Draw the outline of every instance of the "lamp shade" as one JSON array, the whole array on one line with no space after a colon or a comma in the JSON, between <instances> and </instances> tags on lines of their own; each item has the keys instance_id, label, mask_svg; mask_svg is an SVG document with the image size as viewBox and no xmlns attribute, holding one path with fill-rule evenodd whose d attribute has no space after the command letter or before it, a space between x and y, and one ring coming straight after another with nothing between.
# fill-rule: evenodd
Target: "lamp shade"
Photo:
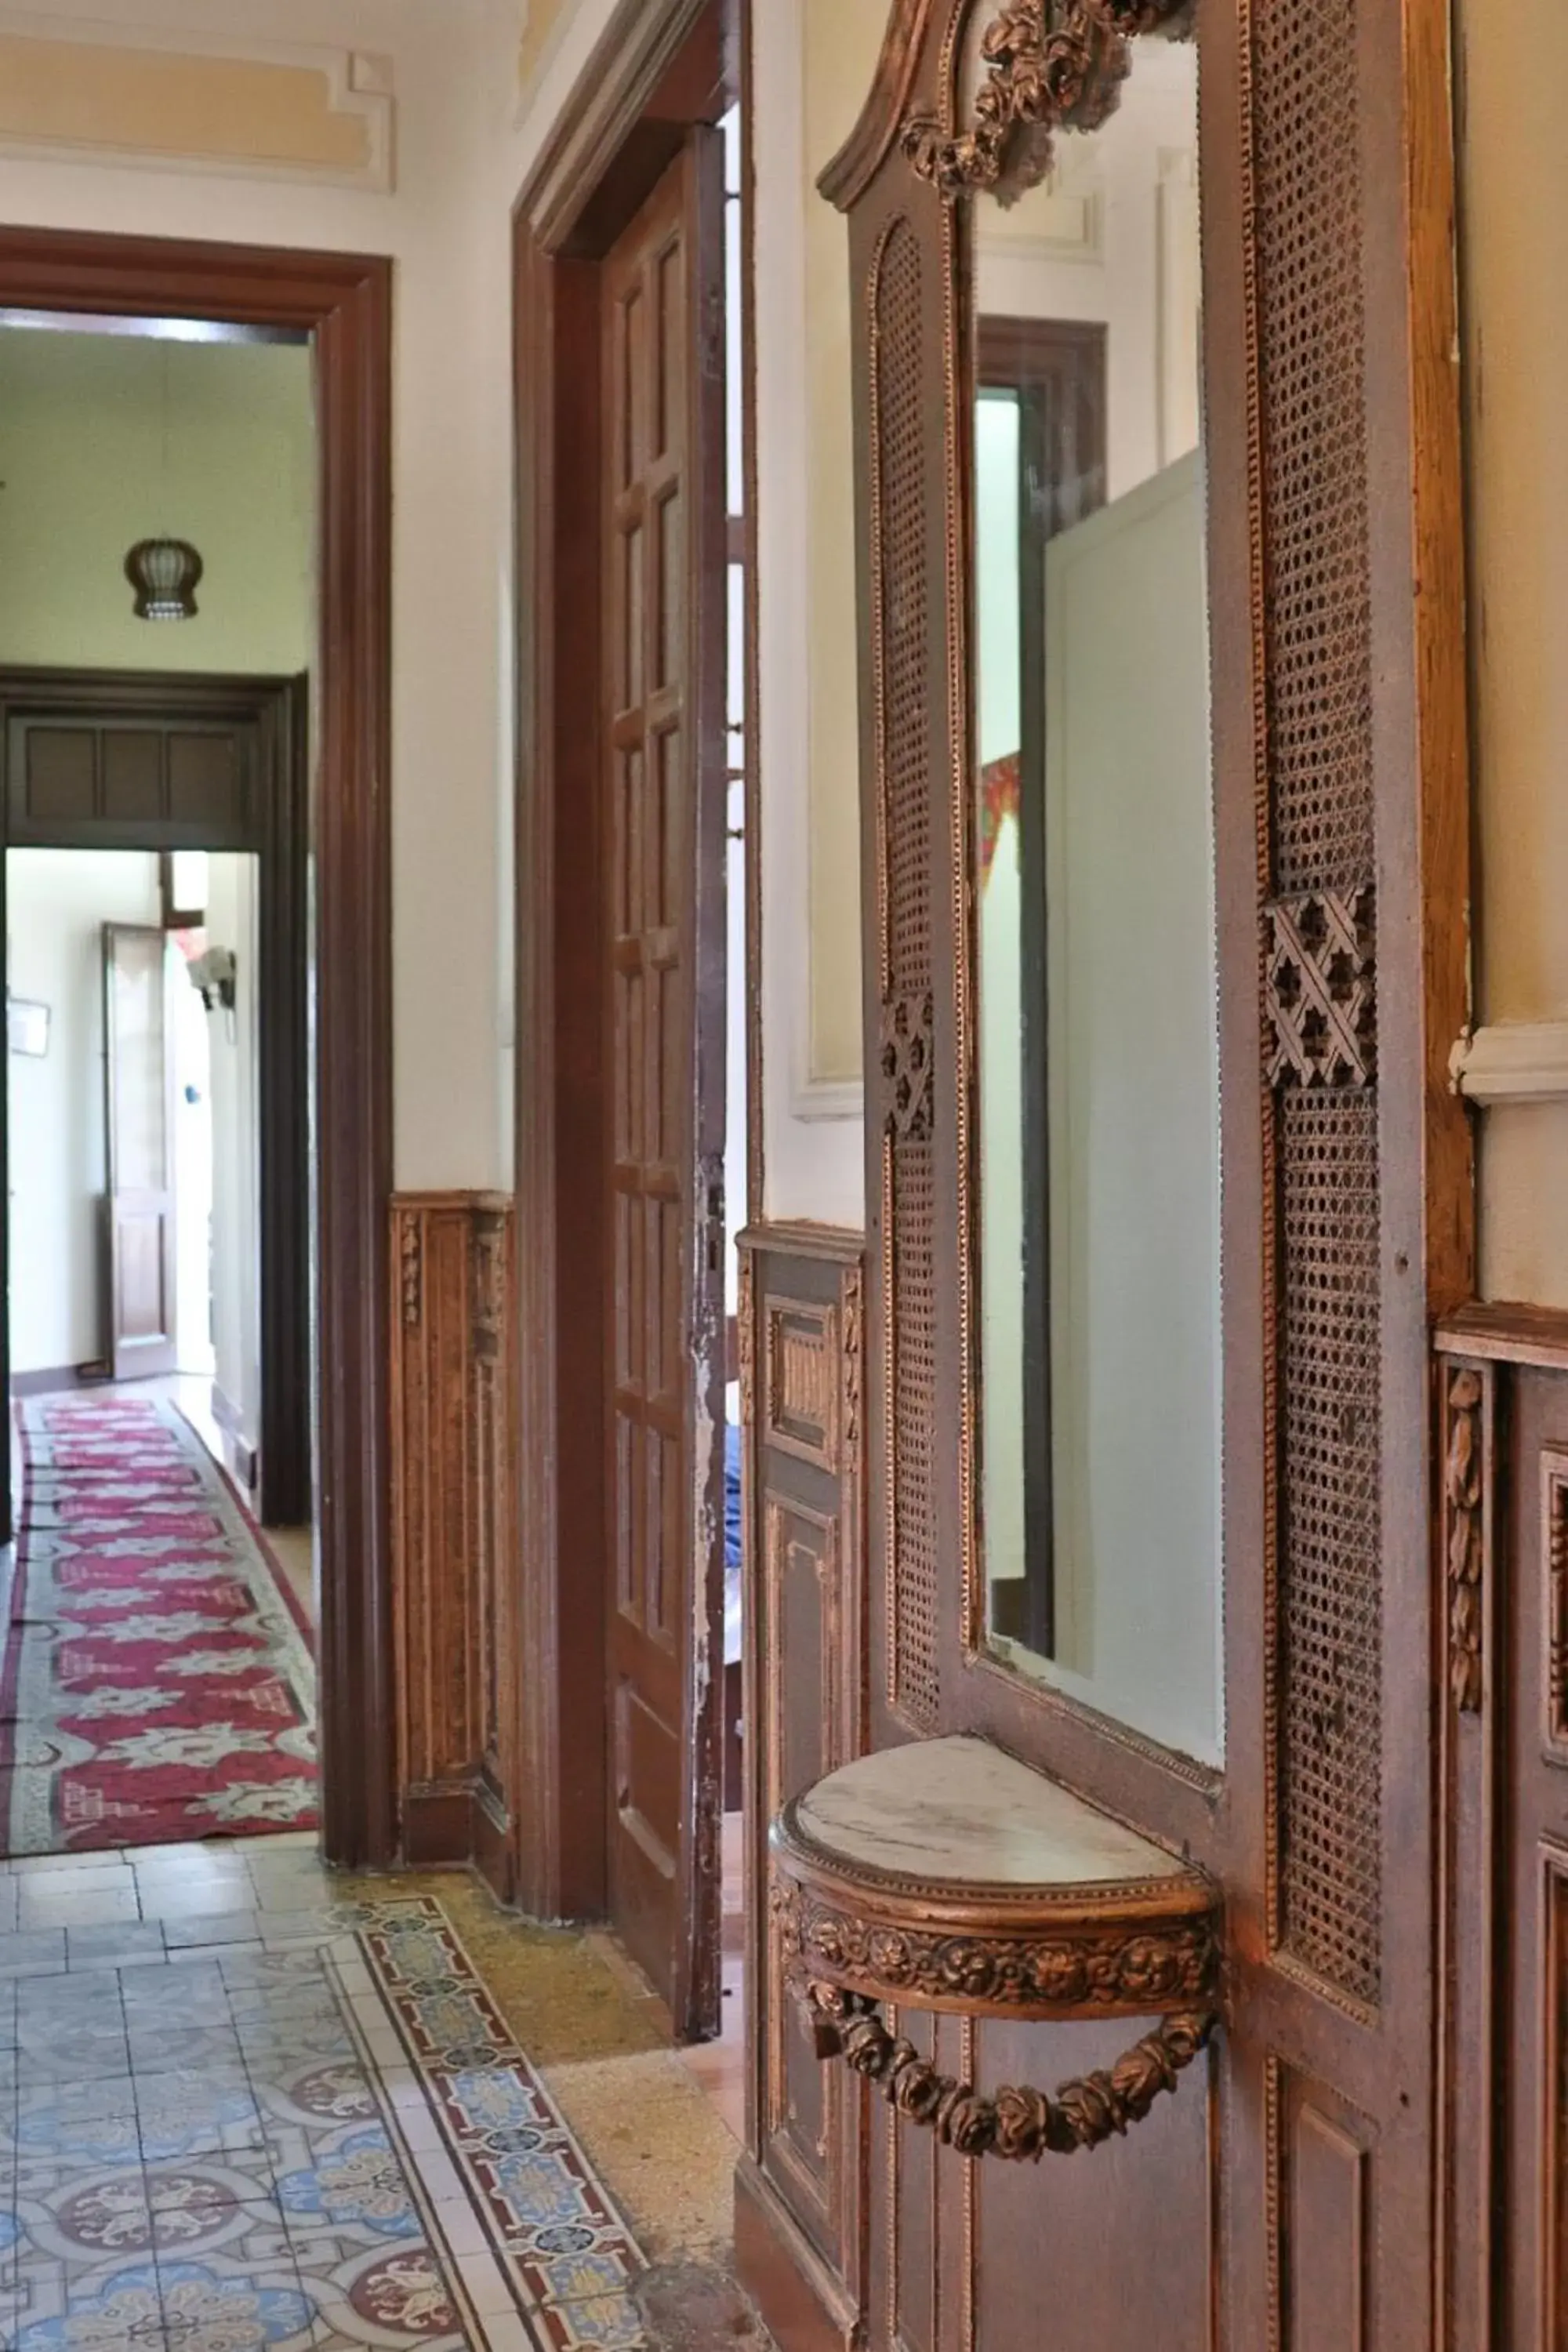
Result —
<instances>
[{"instance_id":1,"label":"lamp shade","mask_svg":"<svg viewBox=\"0 0 1568 2352\"><path fill-rule=\"evenodd\" d=\"M179 539L152 538L134 544L125 559L125 572L135 592L135 615L149 621L184 620L196 615L195 588L203 574L203 560L194 546Z\"/></svg>"}]
</instances>

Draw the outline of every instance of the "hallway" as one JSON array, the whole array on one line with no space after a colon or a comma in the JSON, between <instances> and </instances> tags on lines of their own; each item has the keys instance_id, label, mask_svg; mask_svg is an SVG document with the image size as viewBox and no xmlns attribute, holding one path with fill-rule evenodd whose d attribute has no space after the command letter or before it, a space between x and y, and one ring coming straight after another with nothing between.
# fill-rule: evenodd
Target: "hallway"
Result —
<instances>
[{"instance_id":1,"label":"hallway","mask_svg":"<svg viewBox=\"0 0 1568 2352\"><path fill-rule=\"evenodd\" d=\"M158 1844L184 1839L316 1826L316 1701L308 1599L279 1562L201 1434L174 1402L151 1391L166 1381L24 1399L16 1406L21 1506L8 1580L0 1703L0 1772L5 1853L11 1856Z\"/></svg>"},{"instance_id":2,"label":"hallway","mask_svg":"<svg viewBox=\"0 0 1568 2352\"><path fill-rule=\"evenodd\" d=\"M518 1927L460 1875L333 1882L303 1836L21 1864L0 1870L0 2340L17 2352L336 2352L351 2346L527 2352L762 2343L723 2273L734 2143L600 1937Z\"/></svg>"}]
</instances>

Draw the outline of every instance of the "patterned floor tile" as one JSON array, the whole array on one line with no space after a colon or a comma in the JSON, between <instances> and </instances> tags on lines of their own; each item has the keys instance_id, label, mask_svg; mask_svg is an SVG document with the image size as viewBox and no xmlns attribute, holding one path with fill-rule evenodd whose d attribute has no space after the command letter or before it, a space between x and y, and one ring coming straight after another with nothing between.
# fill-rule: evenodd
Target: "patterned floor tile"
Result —
<instances>
[{"instance_id":1,"label":"patterned floor tile","mask_svg":"<svg viewBox=\"0 0 1568 2352\"><path fill-rule=\"evenodd\" d=\"M82 2270L60 2266L34 2273L10 2322L5 2342L18 2352L141 2352L164 2345L160 2294L154 2268L150 2263L113 2262Z\"/></svg>"},{"instance_id":2,"label":"patterned floor tile","mask_svg":"<svg viewBox=\"0 0 1568 2352\"><path fill-rule=\"evenodd\" d=\"M553 2305L536 2314L535 2325L542 2343L553 2352L572 2352L578 2347L597 2347L597 2352L643 2352L649 2341L640 2312L631 2297L623 2294L569 2305Z\"/></svg>"},{"instance_id":3,"label":"patterned floor tile","mask_svg":"<svg viewBox=\"0 0 1568 2352\"><path fill-rule=\"evenodd\" d=\"M174 2069L207 2075L221 2070L240 2067L244 2062L239 2039L233 2024L179 2024L163 2018L143 2023L140 2011L132 2011L128 2021L127 2038L132 2074L144 2075Z\"/></svg>"},{"instance_id":4,"label":"patterned floor tile","mask_svg":"<svg viewBox=\"0 0 1568 2352\"><path fill-rule=\"evenodd\" d=\"M121 2077L97 2079L90 2082L34 2085L19 2090L12 2130L18 2153L99 2159L106 2141L116 2148L137 2133L137 2089L128 2073Z\"/></svg>"},{"instance_id":5,"label":"patterned floor tile","mask_svg":"<svg viewBox=\"0 0 1568 2352\"><path fill-rule=\"evenodd\" d=\"M236 2270L219 2262L180 2256L158 2261L155 2275L163 2332L162 2340L174 2352L206 2352L206 2347L223 2347L223 2352L261 2352L263 2348L308 2339L315 2314L287 2253L252 2271Z\"/></svg>"},{"instance_id":6,"label":"patterned floor tile","mask_svg":"<svg viewBox=\"0 0 1568 2352\"><path fill-rule=\"evenodd\" d=\"M56 1927L46 1930L0 1937L0 1978L55 1975L64 1970L67 1963L65 1927Z\"/></svg>"},{"instance_id":7,"label":"patterned floor tile","mask_svg":"<svg viewBox=\"0 0 1568 2352\"><path fill-rule=\"evenodd\" d=\"M641 2352L647 2339L633 2293L644 2259L437 1902L420 1896L277 1908L286 1932L273 1948L184 1947L89 1976L0 1977L0 2032L15 2036L19 2088L9 2090L0 2051L0 2344L22 2352Z\"/></svg>"}]
</instances>

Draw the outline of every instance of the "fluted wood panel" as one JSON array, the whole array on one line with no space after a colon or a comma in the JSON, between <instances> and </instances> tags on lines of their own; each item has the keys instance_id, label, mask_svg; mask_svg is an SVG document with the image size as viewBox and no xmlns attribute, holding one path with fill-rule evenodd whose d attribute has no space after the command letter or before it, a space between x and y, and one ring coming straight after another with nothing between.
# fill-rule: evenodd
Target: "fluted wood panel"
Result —
<instances>
[{"instance_id":1,"label":"fluted wood panel","mask_svg":"<svg viewBox=\"0 0 1568 2352\"><path fill-rule=\"evenodd\" d=\"M409 1863L477 1859L504 1896L511 1894L516 1698L515 1618L510 1584L511 1498L510 1345L512 1258L510 1202L501 1196L479 1193L398 1195L392 1203L394 1542L401 1847Z\"/></svg>"}]
</instances>

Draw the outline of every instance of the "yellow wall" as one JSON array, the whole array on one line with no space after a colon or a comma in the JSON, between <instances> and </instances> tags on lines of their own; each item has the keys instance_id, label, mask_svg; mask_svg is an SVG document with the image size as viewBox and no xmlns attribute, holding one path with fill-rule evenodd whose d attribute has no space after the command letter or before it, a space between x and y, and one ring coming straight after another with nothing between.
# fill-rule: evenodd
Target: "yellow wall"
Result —
<instances>
[{"instance_id":1,"label":"yellow wall","mask_svg":"<svg viewBox=\"0 0 1568 2352\"><path fill-rule=\"evenodd\" d=\"M1474 753L1479 803L1478 1013L1484 1022L1568 1020L1568 439L1562 418L1568 368L1568 13L1558 0L1459 0L1463 319L1470 521ZM1568 1304L1568 1101L1487 1110L1482 1117L1480 1204L1483 1286L1489 1295Z\"/></svg>"},{"instance_id":2,"label":"yellow wall","mask_svg":"<svg viewBox=\"0 0 1568 2352\"><path fill-rule=\"evenodd\" d=\"M526 0L519 61L520 82L526 89L537 74L554 29L572 11L572 0Z\"/></svg>"},{"instance_id":3,"label":"yellow wall","mask_svg":"<svg viewBox=\"0 0 1568 2352\"><path fill-rule=\"evenodd\" d=\"M310 353L303 346L197 345L86 334L0 331L0 662L289 673L309 667L313 624L314 444ZM177 625L137 620L122 562L133 541L160 532L188 539L205 559L196 618Z\"/></svg>"},{"instance_id":4,"label":"yellow wall","mask_svg":"<svg viewBox=\"0 0 1568 2352\"><path fill-rule=\"evenodd\" d=\"M374 184L386 175L385 100L374 92L363 100L340 85L353 79L353 64L328 51L309 64L266 58L182 52L157 43L119 46L97 37L76 39L68 25L59 39L0 30L0 144L66 154L97 150L152 161L208 162L246 170L282 169Z\"/></svg>"}]
</instances>

